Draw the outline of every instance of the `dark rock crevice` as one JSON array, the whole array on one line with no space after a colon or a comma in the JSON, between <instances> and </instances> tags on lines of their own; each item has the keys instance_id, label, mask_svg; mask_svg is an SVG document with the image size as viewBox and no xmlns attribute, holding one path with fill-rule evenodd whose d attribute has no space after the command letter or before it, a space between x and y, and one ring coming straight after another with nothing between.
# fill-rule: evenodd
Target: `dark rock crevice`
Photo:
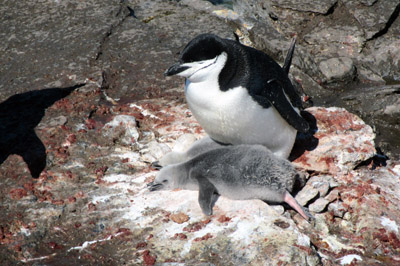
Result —
<instances>
[{"instance_id":1,"label":"dark rock crevice","mask_svg":"<svg viewBox=\"0 0 400 266\"><path fill-rule=\"evenodd\" d=\"M386 23L385 27L376 33L371 37L366 40L366 42L374 40L386 34L391 27L394 22L399 18L400 12L400 4L398 4Z\"/></svg>"},{"instance_id":2,"label":"dark rock crevice","mask_svg":"<svg viewBox=\"0 0 400 266\"><path fill-rule=\"evenodd\" d=\"M338 6L338 2L335 2L328 10L325 14L322 15L326 16L329 16L333 14Z\"/></svg>"},{"instance_id":3,"label":"dark rock crevice","mask_svg":"<svg viewBox=\"0 0 400 266\"><path fill-rule=\"evenodd\" d=\"M133 9L128 6L125 2L124 0L121 0L120 5L119 3L120 6L115 16L115 17L119 17L119 19L116 23L112 24L109 28L105 33L103 37L100 41L99 47L95 57L95 61L99 60L103 54L106 46L109 41L111 35L125 22L127 18L131 17L136 18L136 16Z\"/></svg>"}]
</instances>

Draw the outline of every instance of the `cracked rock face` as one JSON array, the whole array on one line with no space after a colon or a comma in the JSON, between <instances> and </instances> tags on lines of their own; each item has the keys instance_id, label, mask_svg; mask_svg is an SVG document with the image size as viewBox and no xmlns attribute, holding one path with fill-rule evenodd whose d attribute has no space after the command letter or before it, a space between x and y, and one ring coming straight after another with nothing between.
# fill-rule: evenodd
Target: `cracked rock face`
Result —
<instances>
[{"instance_id":1,"label":"cracked rock face","mask_svg":"<svg viewBox=\"0 0 400 266\"><path fill-rule=\"evenodd\" d=\"M310 0L306 1L294 0L289 0L283 1L271 0L271 4L279 7L282 8L290 9L298 11L307 12L313 12L318 13L325 14L336 4L337 0L330 0L316 1Z\"/></svg>"},{"instance_id":2,"label":"cracked rock face","mask_svg":"<svg viewBox=\"0 0 400 266\"><path fill-rule=\"evenodd\" d=\"M152 265L173 263L227 265L322 265L342 264L399 265L400 185L400 162L393 157L382 166L375 155L375 133L360 117L342 108L312 107L306 110L315 117L317 129L310 141L314 144L294 156L294 164L307 178L295 197L314 214L315 222L308 223L292 209L280 205L272 206L260 201L234 201L221 197L216 204L213 217L204 216L197 202L198 192L188 191L149 192L146 186L157 173L150 165L169 152L185 150L195 140L204 136L204 132L188 109L183 96L183 80L176 78L164 78L162 73L176 58L176 53L192 38L206 29L223 37L232 37L232 32L239 28L240 38L256 46L263 46L278 57L286 53L292 30L306 23L311 23L298 36L309 37L310 44L299 38L291 72L309 96L322 95L328 99L343 97L343 106L361 106L365 116L373 115L393 127L393 144L398 137L395 130L399 90L395 84L360 90L349 83L343 95L333 88L326 88L318 67L321 61L343 57L346 51L357 70L354 78L376 74L375 81L396 72L396 27L398 18L391 22L386 33L382 32L382 23L375 29L383 34L368 41L360 53L357 46L365 40L362 29L350 29L347 34L356 38L340 39L317 47L318 34L336 32L336 36L348 36L326 20L341 12L347 16L346 7L340 1L326 10L332 1L306 2L315 11L302 11L290 8L293 2L285 1L286 8L280 8L278 1L262 1L264 5L252 4L258 14L267 9L265 16L273 21L262 31L264 21L250 20L219 7L197 1L67 1L9 1L1 5L0 80L0 264L56 265ZM358 8L371 10L383 1L360 1ZM324 51L334 51L335 46L338 54L328 56ZM302 145L311 139L298 137ZM385 54L385 47L390 47L390 54ZM382 18L387 19L389 13L382 13Z\"/></svg>"},{"instance_id":3,"label":"cracked rock face","mask_svg":"<svg viewBox=\"0 0 400 266\"><path fill-rule=\"evenodd\" d=\"M385 152L392 156L398 157L399 152L398 148L400 143L394 140L392 133L396 135L400 134L397 124L391 121L399 121L399 116L395 114L388 115L383 119L381 115L386 109L376 102L373 95L368 92L370 86L399 85L399 63L400 47L398 38L400 26L400 4L397 0L355 1L300 1L277 1L271 0L265 1L236 1L233 8L240 14L242 19L237 23L248 35L254 46L265 51L278 60L283 61L288 46L293 36L297 36L296 52L293 61L292 73L295 79L301 83L306 94L311 97L314 104L328 106L342 106L358 114L379 132L376 142ZM357 86L357 93L353 93L355 100L350 102L344 99L350 90ZM399 99L399 94L387 94L384 99L390 105L393 98ZM374 111L366 111L361 102L368 102ZM251 25L250 30L243 25Z\"/></svg>"}]
</instances>

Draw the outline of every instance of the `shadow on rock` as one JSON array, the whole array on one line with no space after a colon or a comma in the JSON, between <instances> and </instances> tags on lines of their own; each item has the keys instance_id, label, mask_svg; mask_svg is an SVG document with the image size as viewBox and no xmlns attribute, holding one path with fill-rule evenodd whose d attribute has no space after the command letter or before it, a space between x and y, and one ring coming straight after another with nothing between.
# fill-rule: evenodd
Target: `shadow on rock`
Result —
<instances>
[{"instance_id":1,"label":"shadow on rock","mask_svg":"<svg viewBox=\"0 0 400 266\"><path fill-rule=\"evenodd\" d=\"M39 124L45 113L45 110L59 100L69 95L73 90L85 85L82 84L71 87L63 88L51 88L23 93L12 96L0 104L0 165L7 159L9 155L14 154L20 155L26 163L31 173L32 177L37 178L44 169L46 165L46 150L43 144L36 134L34 128Z\"/></svg>"},{"instance_id":2,"label":"shadow on rock","mask_svg":"<svg viewBox=\"0 0 400 266\"><path fill-rule=\"evenodd\" d=\"M317 147L319 142L318 138L314 137L314 134L318 131L317 122L314 116L310 113L306 111L301 111L301 114L304 119L309 123L310 127L309 131L307 133L303 133L297 132L296 140L293 148L289 157L289 161L293 161L300 157L307 149L307 151L311 151L313 150Z\"/></svg>"}]
</instances>

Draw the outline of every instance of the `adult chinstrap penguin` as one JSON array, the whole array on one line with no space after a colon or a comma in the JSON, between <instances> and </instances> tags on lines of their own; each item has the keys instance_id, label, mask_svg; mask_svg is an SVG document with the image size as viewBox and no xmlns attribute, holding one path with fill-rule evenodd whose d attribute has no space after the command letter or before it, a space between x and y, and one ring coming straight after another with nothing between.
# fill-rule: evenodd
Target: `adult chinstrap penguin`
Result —
<instances>
[{"instance_id":1,"label":"adult chinstrap penguin","mask_svg":"<svg viewBox=\"0 0 400 266\"><path fill-rule=\"evenodd\" d=\"M186 78L185 87L185 94L190 109L195 117L206 132L212 139L221 143L237 145L242 144L261 144L267 147L276 155L284 158L288 157L295 141L297 131L308 132L309 126L305 119L298 113L301 108L301 100L287 75L291 60L285 64L285 70L281 67L270 57L264 53L253 48L245 46L234 40L224 39L212 34L202 34L190 41L181 53L179 62L170 67L164 74L168 76L178 75Z\"/></svg>"}]
</instances>

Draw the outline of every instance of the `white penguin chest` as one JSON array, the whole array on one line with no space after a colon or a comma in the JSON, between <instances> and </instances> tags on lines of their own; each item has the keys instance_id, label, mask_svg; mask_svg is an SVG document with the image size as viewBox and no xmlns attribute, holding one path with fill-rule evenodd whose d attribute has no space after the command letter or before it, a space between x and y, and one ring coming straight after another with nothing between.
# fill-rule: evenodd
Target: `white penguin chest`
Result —
<instances>
[{"instance_id":1,"label":"white penguin chest","mask_svg":"<svg viewBox=\"0 0 400 266\"><path fill-rule=\"evenodd\" d=\"M218 86L214 84L200 83L193 83L187 82L186 85L185 90L187 101L192 112L196 118L206 131L212 136L211 132L217 133L219 131L226 132L229 128L236 127L240 127L241 124L234 121L239 119L241 120L247 117L254 107L254 102L244 88L240 87L226 91L226 92L221 91Z\"/></svg>"},{"instance_id":2,"label":"white penguin chest","mask_svg":"<svg viewBox=\"0 0 400 266\"><path fill-rule=\"evenodd\" d=\"M206 132L213 139L224 143L239 144L262 144L281 157L287 157L289 154L294 142L297 131L284 120L273 106L269 108L264 108L252 99L246 88L241 87L237 87L224 92L220 90L216 81L212 82L191 83L188 80L185 85L185 92L188 104L193 114Z\"/></svg>"}]
</instances>

